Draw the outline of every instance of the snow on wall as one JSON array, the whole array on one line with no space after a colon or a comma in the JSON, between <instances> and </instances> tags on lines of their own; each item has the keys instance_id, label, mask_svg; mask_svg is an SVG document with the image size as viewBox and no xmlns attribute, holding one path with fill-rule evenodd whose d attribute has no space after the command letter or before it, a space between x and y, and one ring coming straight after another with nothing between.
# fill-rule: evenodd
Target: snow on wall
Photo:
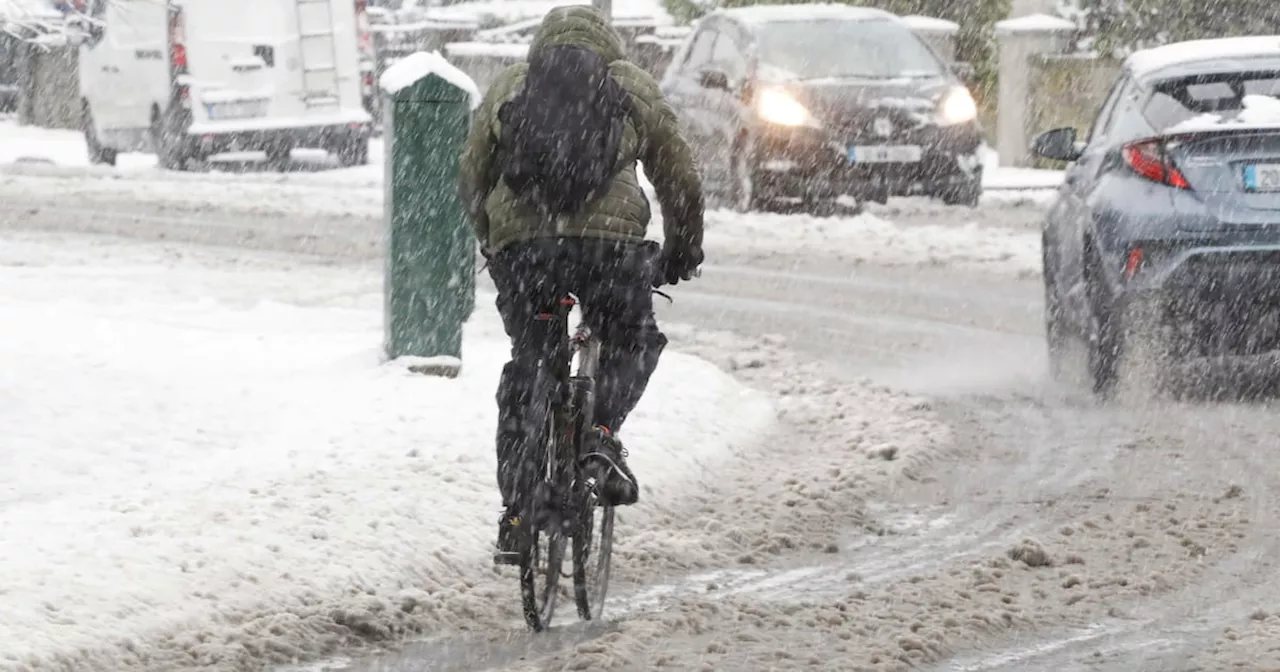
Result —
<instances>
[{"instance_id":1,"label":"snow on wall","mask_svg":"<svg viewBox=\"0 0 1280 672\"><path fill-rule=\"evenodd\" d=\"M994 25L996 34L1009 34L1035 32L1064 32L1076 30L1077 26L1072 22L1059 17L1042 14L1034 14L1028 16L1000 21Z\"/></svg>"},{"instance_id":2,"label":"snow on wall","mask_svg":"<svg viewBox=\"0 0 1280 672\"><path fill-rule=\"evenodd\" d=\"M461 56L486 56L517 59L523 59L527 56L529 45L518 43L468 42L453 42L445 45L445 51L450 57Z\"/></svg>"},{"instance_id":3,"label":"snow on wall","mask_svg":"<svg viewBox=\"0 0 1280 672\"><path fill-rule=\"evenodd\" d=\"M932 32L949 34L958 32L960 28L959 24L955 22L939 18L917 15L902 16L902 21L906 23L911 29L921 32Z\"/></svg>"}]
</instances>

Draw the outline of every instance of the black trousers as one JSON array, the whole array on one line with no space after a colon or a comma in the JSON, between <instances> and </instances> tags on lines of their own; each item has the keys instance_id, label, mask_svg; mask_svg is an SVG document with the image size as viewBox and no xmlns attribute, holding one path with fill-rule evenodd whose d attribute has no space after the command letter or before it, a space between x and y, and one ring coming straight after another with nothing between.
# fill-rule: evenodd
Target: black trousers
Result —
<instances>
[{"instance_id":1,"label":"black trousers","mask_svg":"<svg viewBox=\"0 0 1280 672\"><path fill-rule=\"evenodd\" d=\"M602 343L596 382L594 422L616 433L642 397L667 342L655 321L651 288L658 266L661 246L651 242L637 244L577 238L545 238L508 246L489 259L490 274L498 291L497 307L512 345L510 361L504 367L496 396L499 412L497 436L498 482L505 504L515 504L520 469L536 466L536 461L525 457L543 448L550 409L545 384L553 374L544 364L564 337L566 325L536 317L554 311L559 300L571 292L578 297L584 318Z\"/></svg>"}]
</instances>

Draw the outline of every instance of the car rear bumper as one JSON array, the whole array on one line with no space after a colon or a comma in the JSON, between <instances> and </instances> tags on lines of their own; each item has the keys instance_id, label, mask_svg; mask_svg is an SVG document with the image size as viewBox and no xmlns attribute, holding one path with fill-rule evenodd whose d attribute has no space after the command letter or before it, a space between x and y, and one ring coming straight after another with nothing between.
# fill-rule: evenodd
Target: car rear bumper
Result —
<instances>
[{"instance_id":1,"label":"car rear bumper","mask_svg":"<svg viewBox=\"0 0 1280 672\"><path fill-rule=\"evenodd\" d=\"M1231 356L1254 356L1280 350L1280 244L1250 246L1198 247L1180 251L1157 261L1149 268L1140 267L1122 295L1124 302L1155 302L1165 330L1174 340L1173 349L1180 358Z\"/></svg>"},{"instance_id":2,"label":"car rear bumper","mask_svg":"<svg viewBox=\"0 0 1280 672\"><path fill-rule=\"evenodd\" d=\"M933 195L959 187L980 187L981 165L978 150L983 140L978 124L962 124L950 127L928 126L888 138L851 140L833 139L829 134L809 129L762 127L756 138L757 179L763 187L781 195L803 196L816 192L831 195L849 194L863 200L883 201L886 197L918 194ZM850 144L861 146L919 147L919 160L859 163L849 160Z\"/></svg>"}]
</instances>

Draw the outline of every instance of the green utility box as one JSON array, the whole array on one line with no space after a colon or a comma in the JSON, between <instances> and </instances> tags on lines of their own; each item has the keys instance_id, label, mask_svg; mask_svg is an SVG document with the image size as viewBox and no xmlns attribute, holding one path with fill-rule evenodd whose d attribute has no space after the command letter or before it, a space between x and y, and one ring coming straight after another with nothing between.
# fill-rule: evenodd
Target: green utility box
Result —
<instances>
[{"instance_id":1,"label":"green utility box","mask_svg":"<svg viewBox=\"0 0 1280 672\"><path fill-rule=\"evenodd\" d=\"M385 299L385 355L390 359L405 356L432 358L431 362L414 369L441 375L456 375L461 363L462 329L475 307L475 241L458 191L459 159L467 136L471 109L469 93L436 74L428 74L417 81L384 96L386 152L385 177L386 256Z\"/></svg>"}]
</instances>

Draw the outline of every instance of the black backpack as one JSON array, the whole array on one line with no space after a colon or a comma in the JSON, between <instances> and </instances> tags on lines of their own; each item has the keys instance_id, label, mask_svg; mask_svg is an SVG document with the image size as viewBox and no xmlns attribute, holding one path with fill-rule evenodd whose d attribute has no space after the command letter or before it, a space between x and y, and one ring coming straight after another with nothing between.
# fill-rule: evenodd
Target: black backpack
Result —
<instances>
[{"instance_id":1,"label":"black backpack","mask_svg":"<svg viewBox=\"0 0 1280 672\"><path fill-rule=\"evenodd\" d=\"M609 74L608 63L592 50L571 46L557 46L539 50L531 57L523 87L513 99L501 105L497 113L502 128L498 146L501 175L507 185L521 200L534 205L547 216L576 213L603 186L607 185L616 172L619 150L631 104L628 94Z\"/></svg>"}]
</instances>

